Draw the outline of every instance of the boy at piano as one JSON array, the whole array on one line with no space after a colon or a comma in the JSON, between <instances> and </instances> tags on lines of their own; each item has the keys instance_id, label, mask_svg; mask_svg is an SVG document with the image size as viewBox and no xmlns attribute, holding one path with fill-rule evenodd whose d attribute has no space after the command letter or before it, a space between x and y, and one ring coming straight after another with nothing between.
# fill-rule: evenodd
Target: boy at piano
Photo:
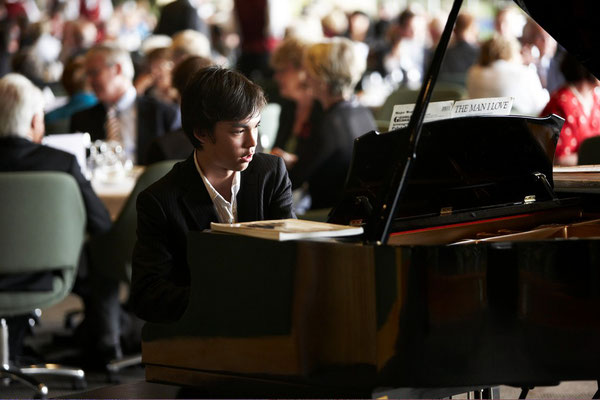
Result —
<instances>
[{"instance_id":1,"label":"boy at piano","mask_svg":"<svg viewBox=\"0 0 600 400\"><path fill-rule=\"evenodd\" d=\"M181 106L183 130L194 146L194 151L186 160L179 163L165 176L139 195L137 202L138 219L136 244L133 255L131 296L130 301L135 313L145 321L164 322L177 320L186 309L189 296L190 274L187 259L186 235L189 231L209 229L211 222L229 223L269 219L293 218L291 186L283 161L278 157L256 152L261 111L266 102L262 89L236 71L215 67L208 67L193 74L182 93Z\"/></svg>"}]
</instances>

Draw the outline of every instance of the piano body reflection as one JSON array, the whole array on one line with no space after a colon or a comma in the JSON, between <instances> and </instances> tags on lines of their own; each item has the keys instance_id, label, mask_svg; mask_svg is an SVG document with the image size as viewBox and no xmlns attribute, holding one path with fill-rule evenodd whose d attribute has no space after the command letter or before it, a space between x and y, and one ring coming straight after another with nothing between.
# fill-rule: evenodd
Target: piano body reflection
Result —
<instances>
[{"instance_id":1,"label":"piano body reflection","mask_svg":"<svg viewBox=\"0 0 600 400\"><path fill-rule=\"evenodd\" d=\"M508 384L522 386L557 383L562 380L595 379L600 378L600 215L594 193L556 193L552 176L552 161L562 122L559 117L535 118L511 117L474 117L420 124L418 140L413 141L415 125L385 134L369 133L356 140L353 160L342 202L331 213L330 221L364 225L366 233L361 239L279 242L246 237L196 232L189 235L188 258L192 276L190 304L182 318L173 324L145 324L143 332L143 355L147 380L193 386L228 385L239 382L265 389L262 396L277 393L274 388L284 387L283 394L347 393L361 398L379 387L436 387ZM594 35L597 30L588 17L600 9L597 2L578 0L567 3L556 0L545 2L516 2L554 36L566 47L583 56L584 38L569 48L574 35ZM568 14L586 16L578 31L565 38L551 28L558 25L548 19L570 20ZM593 58L581 58L594 71L600 71ZM383 222L389 216L389 235L382 235ZM421 98L426 106L428 89L424 87ZM398 203L387 201L398 190Z\"/></svg>"}]
</instances>

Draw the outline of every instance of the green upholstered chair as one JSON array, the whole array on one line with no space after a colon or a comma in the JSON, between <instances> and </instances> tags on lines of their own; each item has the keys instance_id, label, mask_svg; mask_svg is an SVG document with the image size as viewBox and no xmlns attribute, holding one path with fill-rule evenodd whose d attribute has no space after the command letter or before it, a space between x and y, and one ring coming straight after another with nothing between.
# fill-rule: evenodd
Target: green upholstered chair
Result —
<instances>
[{"instance_id":1,"label":"green upholstered chair","mask_svg":"<svg viewBox=\"0 0 600 400\"><path fill-rule=\"evenodd\" d=\"M261 120L259 130L261 144L263 147L264 151L268 151L272 148L276 138L279 125L279 119L281 111L281 105L276 103L268 103L263 109L261 115Z\"/></svg>"},{"instance_id":2,"label":"green upholstered chair","mask_svg":"<svg viewBox=\"0 0 600 400\"><path fill-rule=\"evenodd\" d=\"M0 176L0 255L0 274L11 274L50 271L55 272L52 291L0 291L0 332L5 339L8 334L7 323L5 318L30 314L36 309L46 308L63 300L71 291L75 278L82 244L85 236L86 214L80 191L73 177L63 172L2 172ZM3 340L0 344L0 376L21 381L30 386L36 391L36 396L43 397L47 394L47 387L32 377L35 375L59 375L69 377L79 386L85 386L85 375L83 370L58 366L54 364L19 367L10 364L7 341Z\"/></svg>"},{"instance_id":3,"label":"green upholstered chair","mask_svg":"<svg viewBox=\"0 0 600 400\"><path fill-rule=\"evenodd\" d=\"M168 160L149 165L140 176L117 218L109 231L104 234L96 236L89 241L90 258L94 265L99 267L107 276L125 283L129 285L131 277L131 259L136 237L137 220L136 201L139 193L166 174L178 160ZM112 374L111 378L123 368L141 363L141 355L135 355L114 360L107 365L107 371Z\"/></svg>"}]
</instances>

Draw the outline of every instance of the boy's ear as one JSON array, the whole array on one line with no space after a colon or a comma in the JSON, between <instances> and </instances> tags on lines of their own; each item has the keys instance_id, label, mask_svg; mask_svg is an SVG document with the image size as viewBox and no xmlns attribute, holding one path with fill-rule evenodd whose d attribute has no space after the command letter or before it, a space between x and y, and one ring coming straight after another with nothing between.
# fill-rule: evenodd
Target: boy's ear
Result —
<instances>
[{"instance_id":1,"label":"boy's ear","mask_svg":"<svg viewBox=\"0 0 600 400\"><path fill-rule=\"evenodd\" d=\"M200 130L195 130L194 133L194 137L203 145L204 145L206 137L207 137L206 133Z\"/></svg>"}]
</instances>

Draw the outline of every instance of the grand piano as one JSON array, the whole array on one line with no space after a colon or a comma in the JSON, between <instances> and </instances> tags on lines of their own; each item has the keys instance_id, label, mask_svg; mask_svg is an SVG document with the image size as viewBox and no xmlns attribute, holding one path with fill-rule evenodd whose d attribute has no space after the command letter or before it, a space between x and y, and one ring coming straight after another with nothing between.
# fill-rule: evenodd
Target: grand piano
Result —
<instances>
[{"instance_id":1,"label":"grand piano","mask_svg":"<svg viewBox=\"0 0 600 400\"><path fill-rule=\"evenodd\" d=\"M369 132L357 140L342 202L331 212L329 221L363 226L366 234L357 238L283 242L203 232L190 233L188 249L192 280L189 307L179 321L169 324L147 323L143 329L143 355L147 381L191 386L208 396L242 397L370 397L387 388L416 388L479 387L507 384L523 387L554 384L564 380L596 380L600 378L600 218L595 190L555 190L552 160L562 121L559 117L472 117L421 123L461 1L456 0L408 128L385 133ZM600 38L600 2L593 0L516 0L518 5L594 72L600 72L600 59L593 50L595 41Z\"/></svg>"}]
</instances>

